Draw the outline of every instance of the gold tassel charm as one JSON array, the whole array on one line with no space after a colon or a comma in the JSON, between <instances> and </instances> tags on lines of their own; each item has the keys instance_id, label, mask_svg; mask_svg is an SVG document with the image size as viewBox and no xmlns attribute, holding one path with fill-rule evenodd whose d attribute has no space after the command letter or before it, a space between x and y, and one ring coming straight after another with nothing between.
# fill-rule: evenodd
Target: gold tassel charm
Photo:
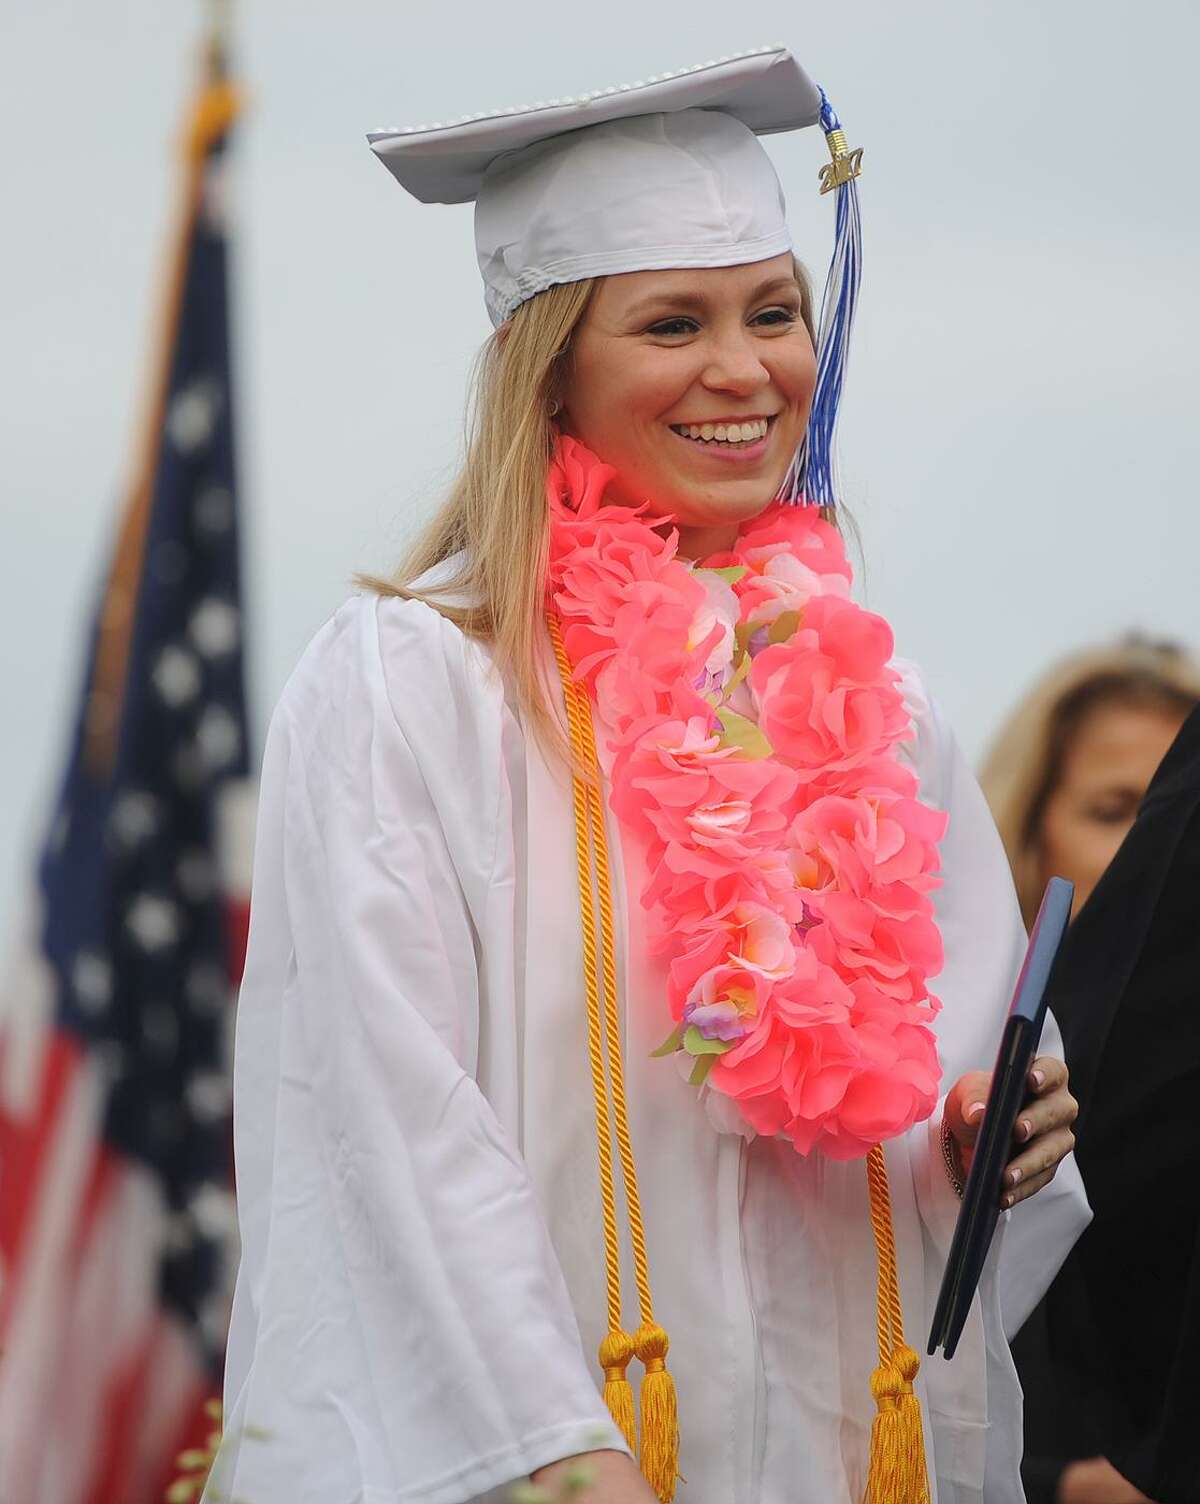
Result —
<instances>
[{"instance_id":1,"label":"gold tassel charm","mask_svg":"<svg viewBox=\"0 0 1200 1504\"><path fill-rule=\"evenodd\" d=\"M636 1455L637 1447L633 1388L627 1376L627 1367L634 1354L634 1343L625 1331L610 1331L602 1341L599 1350L599 1362L604 1374L605 1382L603 1396L606 1406L632 1453Z\"/></svg>"},{"instance_id":2,"label":"gold tassel charm","mask_svg":"<svg viewBox=\"0 0 1200 1504\"><path fill-rule=\"evenodd\" d=\"M929 1495L920 1404L913 1389L913 1380L919 1367L919 1360L915 1352L905 1345L897 1349L889 1363L875 1368L871 1378L871 1388L878 1410L872 1425L865 1504L928 1504Z\"/></svg>"},{"instance_id":3,"label":"gold tassel charm","mask_svg":"<svg viewBox=\"0 0 1200 1504\"><path fill-rule=\"evenodd\" d=\"M644 1477L662 1504L670 1504L674 1497L676 1481L679 1475L679 1434L676 1392L673 1379L666 1365L669 1340L665 1331L654 1322L644 1322L635 1335L635 1352L645 1371L640 1392L641 1426L641 1466Z\"/></svg>"},{"instance_id":4,"label":"gold tassel charm","mask_svg":"<svg viewBox=\"0 0 1200 1504\"><path fill-rule=\"evenodd\" d=\"M880 1363L871 1376L871 1389L877 1408L871 1432L864 1504L929 1504L930 1498L920 1404L913 1385L920 1366L916 1352L905 1343L887 1173L882 1147L876 1144L868 1153L867 1168L871 1219L877 1254L877 1323Z\"/></svg>"}]
</instances>

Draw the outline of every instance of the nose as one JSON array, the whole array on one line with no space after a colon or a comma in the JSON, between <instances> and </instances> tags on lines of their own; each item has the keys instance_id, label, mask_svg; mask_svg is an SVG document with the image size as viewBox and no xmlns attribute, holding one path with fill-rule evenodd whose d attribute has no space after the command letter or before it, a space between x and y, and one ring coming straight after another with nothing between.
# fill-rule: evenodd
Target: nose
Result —
<instances>
[{"instance_id":1,"label":"nose","mask_svg":"<svg viewBox=\"0 0 1200 1504\"><path fill-rule=\"evenodd\" d=\"M770 374L762 360L753 334L739 323L738 327L714 335L707 364L702 377L703 384L709 389L744 396L752 395L770 382Z\"/></svg>"}]
</instances>

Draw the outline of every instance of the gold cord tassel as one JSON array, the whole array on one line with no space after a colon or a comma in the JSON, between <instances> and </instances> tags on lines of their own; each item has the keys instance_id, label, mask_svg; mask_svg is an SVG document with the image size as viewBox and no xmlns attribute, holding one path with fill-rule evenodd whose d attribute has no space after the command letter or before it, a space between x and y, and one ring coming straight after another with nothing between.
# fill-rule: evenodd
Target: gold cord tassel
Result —
<instances>
[{"instance_id":1,"label":"gold cord tassel","mask_svg":"<svg viewBox=\"0 0 1200 1504\"><path fill-rule=\"evenodd\" d=\"M641 1464L643 1475L662 1503L667 1504L674 1498L676 1480L679 1474L679 1435L676 1392L673 1379L665 1363L669 1342L666 1332L654 1322L643 1323L635 1335L635 1351L646 1370L640 1390L641 1411Z\"/></svg>"},{"instance_id":2,"label":"gold cord tassel","mask_svg":"<svg viewBox=\"0 0 1200 1504\"><path fill-rule=\"evenodd\" d=\"M636 1454L637 1449L634 1396L632 1386L627 1377L627 1367L634 1354L634 1344L626 1332L617 1330L608 1333L602 1341L599 1350L599 1361L605 1376L603 1398L608 1409L631 1451Z\"/></svg>"},{"instance_id":3,"label":"gold cord tassel","mask_svg":"<svg viewBox=\"0 0 1200 1504\"><path fill-rule=\"evenodd\" d=\"M676 1391L665 1361L670 1339L654 1321L641 1207L627 1114L619 1018L611 880L590 705L586 691L574 681L557 618L549 614L547 624L563 688L574 767L573 794L590 1059L595 1100L601 1192L605 1236L609 1331L598 1354L605 1377L604 1399L618 1427L634 1451L633 1391L624 1373L634 1352L646 1369L641 1389L641 1469L661 1504L672 1504L678 1475L679 1443ZM625 1192L642 1324L632 1340L622 1328L612 1142L614 1127ZM603 1027L601 1021L598 962L603 974ZM599 955L596 934L596 907L600 918Z\"/></svg>"},{"instance_id":4,"label":"gold cord tassel","mask_svg":"<svg viewBox=\"0 0 1200 1504\"><path fill-rule=\"evenodd\" d=\"M877 1316L879 1362L870 1379L877 1410L872 1426L864 1504L929 1504L930 1496L920 1404L913 1385L920 1365L916 1352L905 1343L887 1173L881 1145L871 1148L867 1160L870 1212L877 1253Z\"/></svg>"}]
</instances>

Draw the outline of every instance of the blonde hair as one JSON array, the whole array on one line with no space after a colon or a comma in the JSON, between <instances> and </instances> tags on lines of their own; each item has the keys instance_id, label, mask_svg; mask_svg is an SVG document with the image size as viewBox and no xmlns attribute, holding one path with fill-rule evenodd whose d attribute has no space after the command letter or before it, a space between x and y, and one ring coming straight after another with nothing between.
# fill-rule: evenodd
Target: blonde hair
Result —
<instances>
[{"instance_id":1,"label":"blonde hair","mask_svg":"<svg viewBox=\"0 0 1200 1504\"><path fill-rule=\"evenodd\" d=\"M494 659L536 735L554 747L562 746L558 718L553 714L539 665L548 539L546 480L556 435L551 408L561 391L574 337L587 312L598 278L552 286L523 303L483 346L471 383L465 461L446 499L391 578L360 575L358 584L383 595L422 600L468 634L492 645ZM794 259L803 320L815 345L811 291L804 268ZM454 558L452 572L439 572L435 583L422 582L423 575Z\"/></svg>"},{"instance_id":2,"label":"blonde hair","mask_svg":"<svg viewBox=\"0 0 1200 1504\"><path fill-rule=\"evenodd\" d=\"M1066 759L1088 713L1101 706L1124 706L1186 716L1200 701L1200 664L1180 646L1169 642L1151 642L1134 634L1114 646L1087 649L1056 662L1016 706L991 743L979 778L1005 847L1026 924L1031 926L1041 895L1040 826L1047 804L1060 783Z\"/></svg>"}]
</instances>

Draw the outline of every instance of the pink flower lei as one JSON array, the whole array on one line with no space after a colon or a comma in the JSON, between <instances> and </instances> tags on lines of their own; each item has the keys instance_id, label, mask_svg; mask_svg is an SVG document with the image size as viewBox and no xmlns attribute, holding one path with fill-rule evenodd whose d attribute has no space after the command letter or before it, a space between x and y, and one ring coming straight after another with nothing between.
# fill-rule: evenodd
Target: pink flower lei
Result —
<instances>
[{"instance_id":1,"label":"pink flower lei","mask_svg":"<svg viewBox=\"0 0 1200 1504\"><path fill-rule=\"evenodd\" d=\"M943 962L931 901L946 816L919 803L917 778L897 750L912 730L890 659L894 642L888 624L849 599L850 570L838 531L809 509L773 505L741 531L733 551L693 565L677 557L678 536L658 518L602 500L614 471L576 441L562 437L549 472L550 558L548 591L576 677L588 687L612 757L610 802L620 824L645 845L649 876L642 893L653 950L667 959L669 1005L676 1027L661 1051L692 1057L691 1082L729 1097L752 1130L788 1139L799 1152L855 1159L931 1114L941 1072L930 1024L940 1005L926 987Z\"/></svg>"}]
</instances>

